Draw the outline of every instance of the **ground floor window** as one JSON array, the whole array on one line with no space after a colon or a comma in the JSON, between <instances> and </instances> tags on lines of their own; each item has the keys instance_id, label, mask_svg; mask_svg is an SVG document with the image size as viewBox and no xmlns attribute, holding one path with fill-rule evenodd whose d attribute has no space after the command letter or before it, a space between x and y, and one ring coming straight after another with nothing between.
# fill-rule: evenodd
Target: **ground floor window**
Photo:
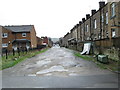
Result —
<instances>
[{"instance_id":1,"label":"ground floor window","mask_svg":"<svg viewBox=\"0 0 120 90\"><path fill-rule=\"evenodd\" d=\"M116 35L115 29L112 29L112 37L115 37Z\"/></svg>"},{"instance_id":2,"label":"ground floor window","mask_svg":"<svg viewBox=\"0 0 120 90\"><path fill-rule=\"evenodd\" d=\"M4 47L8 47L8 45L9 44L6 43L2 44L3 49Z\"/></svg>"}]
</instances>

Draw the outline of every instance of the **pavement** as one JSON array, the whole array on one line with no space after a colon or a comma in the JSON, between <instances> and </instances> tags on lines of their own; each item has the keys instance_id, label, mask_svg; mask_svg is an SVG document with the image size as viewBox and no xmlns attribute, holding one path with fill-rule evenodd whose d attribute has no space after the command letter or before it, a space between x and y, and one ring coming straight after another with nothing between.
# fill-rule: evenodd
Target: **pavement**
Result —
<instances>
[{"instance_id":1,"label":"pavement","mask_svg":"<svg viewBox=\"0 0 120 90\"><path fill-rule=\"evenodd\" d=\"M58 46L54 46L44 53L37 55L22 62L13 67L6 69L5 68L2 72L2 87L5 88L118 88L118 74L112 72L105 69L100 69L96 64L91 61L87 61L82 59L75 56L73 55L74 51L65 48L61 48Z\"/></svg>"}]
</instances>

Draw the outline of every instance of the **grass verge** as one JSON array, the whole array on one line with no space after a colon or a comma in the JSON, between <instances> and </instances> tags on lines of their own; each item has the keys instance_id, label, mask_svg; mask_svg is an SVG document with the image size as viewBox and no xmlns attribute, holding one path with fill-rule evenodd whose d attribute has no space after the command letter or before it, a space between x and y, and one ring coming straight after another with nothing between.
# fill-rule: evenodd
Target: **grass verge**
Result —
<instances>
[{"instance_id":1,"label":"grass verge","mask_svg":"<svg viewBox=\"0 0 120 90\"><path fill-rule=\"evenodd\" d=\"M118 72L118 62L111 60L109 60L109 63L105 64L98 61L97 60L97 59L92 56L88 55L82 55L79 53L74 53L74 55L81 58L85 60L92 61L97 64L97 66L101 68L102 69L106 69L110 70L114 72Z\"/></svg>"},{"instance_id":2,"label":"grass verge","mask_svg":"<svg viewBox=\"0 0 120 90\"><path fill-rule=\"evenodd\" d=\"M8 59L5 58L5 56L1 57L0 60L0 70L2 70L13 66L28 58L30 58L36 55L44 52L48 50L48 48L45 48L45 49L38 51L39 50L35 51L31 51L27 53L25 53L21 52L20 55L20 57L16 52L15 56L11 55L8 55Z\"/></svg>"}]
</instances>

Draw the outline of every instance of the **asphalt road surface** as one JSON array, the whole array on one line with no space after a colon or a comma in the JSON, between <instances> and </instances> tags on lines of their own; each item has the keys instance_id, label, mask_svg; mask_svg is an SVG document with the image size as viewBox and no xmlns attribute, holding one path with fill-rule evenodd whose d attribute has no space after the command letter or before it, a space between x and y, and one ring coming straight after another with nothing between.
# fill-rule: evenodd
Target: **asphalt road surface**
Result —
<instances>
[{"instance_id":1,"label":"asphalt road surface","mask_svg":"<svg viewBox=\"0 0 120 90\"><path fill-rule=\"evenodd\" d=\"M118 88L118 76L117 74L104 69L100 69L95 63L81 59L73 55L74 51L65 48L61 48L58 46L54 46L44 53L38 55L34 57L28 59L22 62L11 68L6 69L2 71L2 87L5 88Z\"/></svg>"}]
</instances>

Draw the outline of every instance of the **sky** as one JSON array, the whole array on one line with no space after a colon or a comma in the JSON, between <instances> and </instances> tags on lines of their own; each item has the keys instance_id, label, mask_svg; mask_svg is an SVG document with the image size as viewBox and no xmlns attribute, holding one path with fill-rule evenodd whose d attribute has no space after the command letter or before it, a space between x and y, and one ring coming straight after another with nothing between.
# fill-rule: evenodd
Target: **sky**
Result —
<instances>
[{"instance_id":1,"label":"sky","mask_svg":"<svg viewBox=\"0 0 120 90\"><path fill-rule=\"evenodd\" d=\"M91 14L91 10L94 9L98 10L99 8L99 1L102 1L100 0L1 0L0 3L0 25L4 26L7 25L34 25L35 27L36 32L39 37L43 36L47 36L53 38L58 38L62 37L68 32L78 23L82 20L82 18L86 17L86 14ZM107 3L107 0L103 0L106 1Z\"/></svg>"}]
</instances>

